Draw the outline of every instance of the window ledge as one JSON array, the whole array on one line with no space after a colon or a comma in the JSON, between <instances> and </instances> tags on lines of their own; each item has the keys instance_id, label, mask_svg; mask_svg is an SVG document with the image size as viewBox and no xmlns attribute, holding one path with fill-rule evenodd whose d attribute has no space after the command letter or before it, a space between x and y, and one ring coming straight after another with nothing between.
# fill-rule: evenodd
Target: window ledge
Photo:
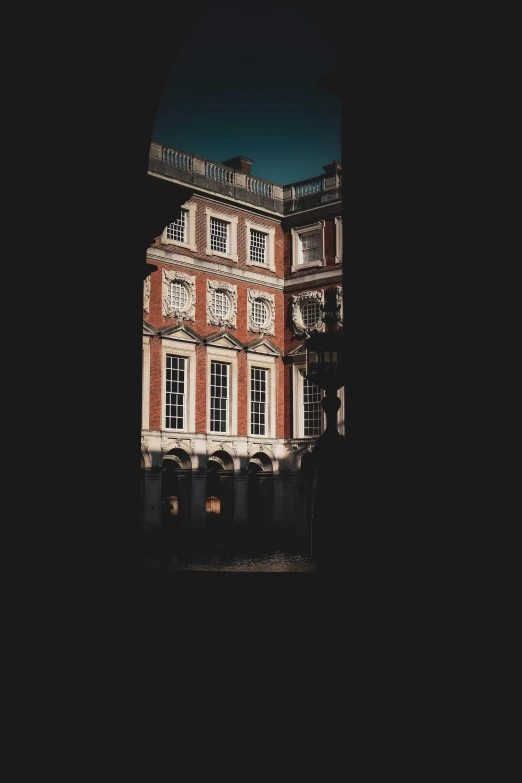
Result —
<instances>
[{"instance_id":1,"label":"window ledge","mask_svg":"<svg viewBox=\"0 0 522 783\"><path fill-rule=\"evenodd\" d=\"M179 241L166 239L162 241L162 244L174 247L184 248L190 250L195 251L197 250L196 245Z\"/></svg>"},{"instance_id":2,"label":"window ledge","mask_svg":"<svg viewBox=\"0 0 522 783\"><path fill-rule=\"evenodd\" d=\"M302 269L306 269L324 266L324 260L320 260L322 261L318 261L303 263L296 265L292 265L292 272L298 271Z\"/></svg>"},{"instance_id":3,"label":"window ledge","mask_svg":"<svg viewBox=\"0 0 522 783\"><path fill-rule=\"evenodd\" d=\"M220 251L210 250L208 247L205 252L207 255L225 258L234 262L238 262L238 256L221 252Z\"/></svg>"},{"instance_id":4,"label":"window ledge","mask_svg":"<svg viewBox=\"0 0 522 783\"><path fill-rule=\"evenodd\" d=\"M250 266L254 266L260 268L272 271L275 271L275 268L271 265L267 263L258 262L254 261L248 261L248 259L245 263Z\"/></svg>"}]
</instances>

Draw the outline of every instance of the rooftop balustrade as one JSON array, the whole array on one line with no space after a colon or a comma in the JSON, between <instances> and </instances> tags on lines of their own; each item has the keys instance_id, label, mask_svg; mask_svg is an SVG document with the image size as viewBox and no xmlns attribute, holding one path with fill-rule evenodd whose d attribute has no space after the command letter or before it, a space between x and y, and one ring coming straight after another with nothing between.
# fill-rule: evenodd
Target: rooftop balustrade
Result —
<instances>
[{"instance_id":1,"label":"rooftop balustrade","mask_svg":"<svg viewBox=\"0 0 522 783\"><path fill-rule=\"evenodd\" d=\"M153 142L151 146L149 161L149 172L229 197L285 215L333 201L341 200L341 164L335 161L324 168L326 174L303 181L283 186L264 180L230 167Z\"/></svg>"}]
</instances>

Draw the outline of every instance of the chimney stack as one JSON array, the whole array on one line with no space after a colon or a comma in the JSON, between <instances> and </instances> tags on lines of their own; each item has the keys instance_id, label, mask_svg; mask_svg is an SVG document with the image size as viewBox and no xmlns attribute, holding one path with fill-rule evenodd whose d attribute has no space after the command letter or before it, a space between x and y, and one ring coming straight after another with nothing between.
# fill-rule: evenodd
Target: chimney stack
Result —
<instances>
[{"instance_id":1,"label":"chimney stack","mask_svg":"<svg viewBox=\"0 0 522 783\"><path fill-rule=\"evenodd\" d=\"M250 175L251 173L251 167L253 160L247 158L242 156L238 156L231 159L222 162L222 165L226 166L233 169L245 174Z\"/></svg>"},{"instance_id":2,"label":"chimney stack","mask_svg":"<svg viewBox=\"0 0 522 783\"><path fill-rule=\"evenodd\" d=\"M323 168L327 174L333 174L338 171L342 170L342 165L339 161L335 160L333 162L325 166L323 166Z\"/></svg>"}]
</instances>

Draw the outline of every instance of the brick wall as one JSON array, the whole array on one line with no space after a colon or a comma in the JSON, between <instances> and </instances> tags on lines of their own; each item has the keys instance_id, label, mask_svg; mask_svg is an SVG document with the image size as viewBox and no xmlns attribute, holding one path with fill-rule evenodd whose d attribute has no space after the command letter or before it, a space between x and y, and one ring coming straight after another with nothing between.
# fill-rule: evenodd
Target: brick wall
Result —
<instances>
[{"instance_id":1,"label":"brick wall","mask_svg":"<svg viewBox=\"0 0 522 783\"><path fill-rule=\"evenodd\" d=\"M160 330L183 322L203 338L220 331L220 327L207 323L207 280L223 280L237 287L237 327L226 329L244 344L260 337L257 333L249 331L247 327L248 289L264 291L274 296L275 308L275 334L266 336L283 354L302 341L303 337L294 337L292 326L292 295L306 290L322 290L324 286L303 285L302 289L285 294L260 283L246 283L223 274L223 268L246 269L269 278L286 276L295 279L311 273L309 269L290 274L292 246L290 231L282 232L281 223L195 196L189 202L197 204L195 231L197 251L171 245L162 245L158 237L155 246L177 254L216 262L220 265L214 277L211 273L160 262L156 259L152 262L158 269L151 274L149 313L144 313L145 320L153 327ZM194 321L184 321L164 316L162 309L162 269L173 270L178 268L195 279L196 308ZM207 242L205 209L207 205L214 211L232 217L237 215L237 263L219 256L212 256L205 253ZM246 265L246 219L270 228L275 227L274 247L276 272ZM276 358L277 388L276 413L276 438L288 438L293 436L292 408L292 368ZM150 429L161 430L161 393L162 389L161 342L160 338L151 338ZM206 346L196 347L196 432L205 433L207 424L206 399L207 375ZM247 436L248 397L247 356L244 351L238 351L238 405L237 416L239 436ZM327 268L338 267L335 263L335 222L332 217L325 220L325 251Z\"/></svg>"},{"instance_id":2,"label":"brick wall","mask_svg":"<svg viewBox=\"0 0 522 783\"><path fill-rule=\"evenodd\" d=\"M285 248L283 232L280 221L267 219L253 213L238 210L231 207L197 197L192 197L187 203L196 204L196 228L195 233L196 251L168 244L161 244L161 235L155 239L155 246L167 251L171 251L192 257L197 257L215 261L234 268L252 268L246 262L247 257L246 236L246 219L268 228L275 228L274 249L275 273L271 270L256 266L255 271L268 276L277 276L282 277L284 273L284 258ZM227 216L238 218L237 231L237 247L238 263L220 256L207 255L205 251L207 246L207 224L206 207ZM180 214L173 214L172 221L176 220Z\"/></svg>"}]
</instances>

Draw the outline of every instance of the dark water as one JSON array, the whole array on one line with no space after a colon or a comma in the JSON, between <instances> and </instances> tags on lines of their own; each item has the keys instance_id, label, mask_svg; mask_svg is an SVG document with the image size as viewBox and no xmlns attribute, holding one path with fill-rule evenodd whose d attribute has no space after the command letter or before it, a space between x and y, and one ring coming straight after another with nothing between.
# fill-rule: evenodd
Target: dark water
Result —
<instances>
[{"instance_id":1,"label":"dark water","mask_svg":"<svg viewBox=\"0 0 522 783\"><path fill-rule=\"evenodd\" d=\"M182 562L178 557L174 557L166 564L162 564L157 556L145 556L144 569L158 569L172 571L201 571L246 572L304 572L311 573L315 572L315 566L310 556L305 553L290 553L279 551L260 553L236 552L232 554L225 551L221 553L191 555Z\"/></svg>"}]
</instances>

